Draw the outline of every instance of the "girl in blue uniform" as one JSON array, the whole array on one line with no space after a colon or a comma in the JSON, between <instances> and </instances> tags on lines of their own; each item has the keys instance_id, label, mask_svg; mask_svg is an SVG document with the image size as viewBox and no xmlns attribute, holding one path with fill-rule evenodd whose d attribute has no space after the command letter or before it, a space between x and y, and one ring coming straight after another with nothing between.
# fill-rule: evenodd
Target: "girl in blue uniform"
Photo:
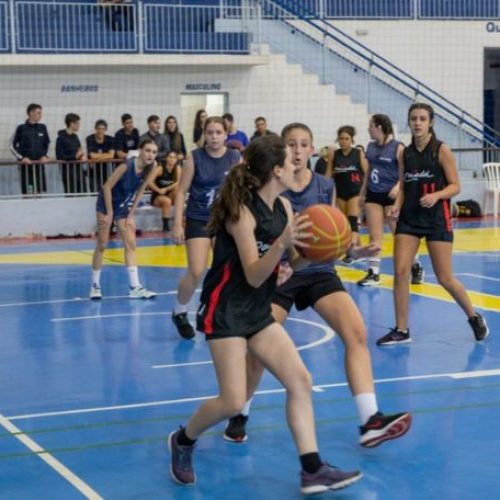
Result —
<instances>
[{"instance_id":1,"label":"girl in blue uniform","mask_svg":"<svg viewBox=\"0 0 500 500\"><path fill-rule=\"evenodd\" d=\"M412 262L418 249L421 238L425 238L435 274L440 284L444 287L466 314L470 325L477 341L481 341L488 336L489 330L483 317L474 310L470 299L463 285L455 278L452 268L452 250L453 234L450 205L450 199L461 191L454 157L449 147L436 138L433 128L434 111L430 105L416 102L409 108L408 121L412 135L412 143L404 151L400 173L400 182L402 188L389 214L397 221L394 251L394 295L396 319L396 326L387 334L378 340L377 344L382 346L411 341L408 326L409 287L408 279Z\"/></svg>"},{"instance_id":2,"label":"girl in blue uniform","mask_svg":"<svg viewBox=\"0 0 500 500\"><path fill-rule=\"evenodd\" d=\"M184 338L189 339L195 336L194 330L188 320L187 315L189 303L206 269L211 243L211 239L206 229L212 205L216 198L218 191L231 167L239 163L241 158L239 153L225 146L227 131L223 120L219 117L211 117L206 120L204 127L205 146L194 150L187 159L183 167L175 201L176 208L173 231L173 238L179 244L185 241L187 253L188 270L179 283L172 319L180 335ZM185 227L183 226L184 206L187 194L189 195L185 212Z\"/></svg>"},{"instance_id":3,"label":"girl in blue uniform","mask_svg":"<svg viewBox=\"0 0 500 500\"><path fill-rule=\"evenodd\" d=\"M411 416L407 412L388 415L379 412L374 386L370 355L366 340L366 328L360 312L355 303L344 287L332 262L312 263L306 267L297 271L284 283L276 288L272 301L272 315L281 325L285 322L289 312L294 305L300 311L310 308L314 309L334 331L338 333L345 347L345 371L360 417L360 444L365 447L374 447L390 439L394 439L406 433L411 424ZM284 195L291 203L294 212L299 213L307 207L320 203L334 205L333 188L332 180L316 173L307 168L308 161L313 152L313 136L309 127L301 123L292 123L283 129L282 136L292 153L292 161L295 167L294 178L297 184L294 191L287 191ZM237 442L246 441L245 423L248 417L250 402L247 402L241 414L231 418L224 434L226 440ZM249 395L254 392L262 375L263 366L252 358L248 364L250 368L248 380ZM369 256L379 249L375 247L354 247L352 253L356 256Z\"/></svg>"},{"instance_id":4,"label":"girl in blue uniform","mask_svg":"<svg viewBox=\"0 0 500 500\"><path fill-rule=\"evenodd\" d=\"M247 393L246 356L248 350L285 386L287 394L287 419L300 457L301 467L301 492L307 494L345 487L361 478L361 472L344 472L322 461L317 448L311 393L311 378L291 340L271 315L271 301L278 276L277 270L283 253L287 251L292 267L302 261L294 246L304 246L300 239L309 236L308 229L311 224L305 216L294 219L290 203L278 196L293 185L293 166L290 153L281 139L274 135L253 140L245 152L246 164L236 166L232 169L214 206L209 228L215 239L213 264L205 279L197 318L198 326L206 335L217 375L219 395L204 402L190 419L186 426L170 434L168 442L171 453L171 473L175 481L185 485L193 484L196 478L191 460L196 439L206 430L239 411L244 405ZM282 471L275 471L275 478L281 477Z\"/></svg>"},{"instance_id":5,"label":"girl in blue uniform","mask_svg":"<svg viewBox=\"0 0 500 500\"><path fill-rule=\"evenodd\" d=\"M96 246L92 260L92 282L90 294L91 299L102 299L100 279L103 262L103 255L108 243L111 225L114 221L117 227L124 246L125 261L129 277L130 288L129 293L129 298L143 298L148 299L153 297L157 294L146 289L140 284L135 253L136 243L134 213L146 187L155 174L157 147L153 140L147 139L141 142L139 146L139 157L129 159L117 167L103 185L99 193L96 205L96 213L98 233Z\"/></svg>"}]
</instances>

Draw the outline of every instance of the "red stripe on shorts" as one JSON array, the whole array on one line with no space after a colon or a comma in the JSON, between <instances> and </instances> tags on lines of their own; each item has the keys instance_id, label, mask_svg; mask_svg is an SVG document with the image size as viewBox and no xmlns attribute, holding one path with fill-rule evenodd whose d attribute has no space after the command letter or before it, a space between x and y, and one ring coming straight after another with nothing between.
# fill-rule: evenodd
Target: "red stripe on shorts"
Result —
<instances>
[{"instance_id":1,"label":"red stripe on shorts","mask_svg":"<svg viewBox=\"0 0 500 500\"><path fill-rule=\"evenodd\" d=\"M213 320L216 308L219 303L221 294L225 286L228 282L230 278L231 274L231 267L229 262L227 262L224 267L221 280L213 290L210 296L206 315L203 323L204 329L205 334L209 335L213 333Z\"/></svg>"}]
</instances>

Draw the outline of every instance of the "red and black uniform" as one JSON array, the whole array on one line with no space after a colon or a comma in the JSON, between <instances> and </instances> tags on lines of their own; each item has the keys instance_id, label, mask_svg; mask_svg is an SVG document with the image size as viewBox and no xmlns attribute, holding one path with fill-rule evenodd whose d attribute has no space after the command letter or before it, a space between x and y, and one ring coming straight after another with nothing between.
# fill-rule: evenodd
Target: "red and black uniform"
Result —
<instances>
[{"instance_id":1,"label":"red and black uniform","mask_svg":"<svg viewBox=\"0 0 500 500\"><path fill-rule=\"evenodd\" d=\"M224 227L216 233L213 263L204 280L197 316L197 329L205 333L207 339L231 337L250 337L275 321L271 312L271 300L276 286L277 276L277 269L257 288L251 286L246 280L235 241ZM256 221L255 236L260 256L264 255L273 243L283 232L288 222L287 212L281 199L277 198L272 211L256 193L248 206Z\"/></svg>"},{"instance_id":2,"label":"red and black uniform","mask_svg":"<svg viewBox=\"0 0 500 500\"><path fill-rule=\"evenodd\" d=\"M360 150L354 147L346 156L341 149L335 150L333 157L333 177L335 184L337 197L343 200L347 201L351 198L359 196L364 177L364 173L361 166L360 159Z\"/></svg>"},{"instance_id":3,"label":"red and black uniform","mask_svg":"<svg viewBox=\"0 0 500 500\"><path fill-rule=\"evenodd\" d=\"M443 168L439 162L439 150L442 143L434 138L427 145L423 151L418 151L413 144L406 148L403 155L404 169L403 183L404 195L404 201L399 216L396 233L410 234L419 237L425 236L427 241L453 241L453 232L449 199L439 200L433 207L427 208L421 206L420 199L427 194L440 191L448 185Z\"/></svg>"}]
</instances>

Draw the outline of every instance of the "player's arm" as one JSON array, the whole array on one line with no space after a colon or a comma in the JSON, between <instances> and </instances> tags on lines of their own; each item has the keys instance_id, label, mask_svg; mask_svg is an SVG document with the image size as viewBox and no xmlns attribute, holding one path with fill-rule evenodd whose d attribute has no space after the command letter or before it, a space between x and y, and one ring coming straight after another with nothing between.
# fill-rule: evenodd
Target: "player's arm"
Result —
<instances>
[{"instance_id":1,"label":"player's arm","mask_svg":"<svg viewBox=\"0 0 500 500\"><path fill-rule=\"evenodd\" d=\"M102 186L102 190L107 214L113 214L112 201L112 189L127 170L127 164L120 164L112 173L111 175Z\"/></svg>"}]
</instances>

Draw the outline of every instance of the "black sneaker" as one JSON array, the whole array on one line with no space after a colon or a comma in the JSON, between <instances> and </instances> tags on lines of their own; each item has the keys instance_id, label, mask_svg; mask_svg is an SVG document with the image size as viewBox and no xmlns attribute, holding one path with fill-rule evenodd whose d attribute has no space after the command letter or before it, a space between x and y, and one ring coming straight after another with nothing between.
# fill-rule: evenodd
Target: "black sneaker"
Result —
<instances>
[{"instance_id":1,"label":"black sneaker","mask_svg":"<svg viewBox=\"0 0 500 500\"><path fill-rule=\"evenodd\" d=\"M365 277L358 281L357 284L360 286L376 286L380 285L380 278L379 274L375 274L372 269L369 269Z\"/></svg>"},{"instance_id":2,"label":"black sneaker","mask_svg":"<svg viewBox=\"0 0 500 500\"><path fill-rule=\"evenodd\" d=\"M187 313L176 314L172 311L172 320L177 328L179 335L186 339L191 339L195 336L195 332L192 326L189 322L187 317Z\"/></svg>"},{"instance_id":3,"label":"black sneaker","mask_svg":"<svg viewBox=\"0 0 500 500\"><path fill-rule=\"evenodd\" d=\"M196 476L193 469L192 457L194 446L183 446L178 444L177 439L179 433L181 432L182 428L169 434L168 441L168 447L171 454L171 463L170 470L172 478L178 483L184 485L190 485L194 484L196 480Z\"/></svg>"},{"instance_id":4,"label":"black sneaker","mask_svg":"<svg viewBox=\"0 0 500 500\"><path fill-rule=\"evenodd\" d=\"M476 315L468 319L468 323L469 323L473 331L475 337L477 341L481 341L487 338L489 334L489 329L485 320L482 315L476 312Z\"/></svg>"},{"instance_id":5,"label":"black sneaker","mask_svg":"<svg viewBox=\"0 0 500 500\"><path fill-rule=\"evenodd\" d=\"M409 329L405 330L400 330L395 327L390 330L387 334L377 340L376 343L377 345L382 346L398 344L407 343L411 342L410 334Z\"/></svg>"},{"instance_id":6,"label":"black sneaker","mask_svg":"<svg viewBox=\"0 0 500 500\"><path fill-rule=\"evenodd\" d=\"M425 272L421 263L419 262L414 262L411 268L411 284L421 284L424 282Z\"/></svg>"},{"instance_id":7,"label":"black sneaker","mask_svg":"<svg viewBox=\"0 0 500 500\"><path fill-rule=\"evenodd\" d=\"M316 473L308 473L302 470L301 473L301 493L305 495L315 494L327 491L330 489L335 490L347 487L362 478L363 474L359 471L353 471L345 472L334 466L324 463Z\"/></svg>"},{"instance_id":8,"label":"black sneaker","mask_svg":"<svg viewBox=\"0 0 500 500\"><path fill-rule=\"evenodd\" d=\"M248 438L246 431L246 424L248 420L248 416L239 414L229 419L225 430L223 436L224 439L231 442L240 443L245 442Z\"/></svg>"},{"instance_id":9,"label":"black sneaker","mask_svg":"<svg viewBox=\"0 0 500 500\"><path fill-rule=\"evenodd\" d=\"M410 413L402 413L391 415L385 415L381 412L377 412L372 416L364 426L360 426L360 436L359 441L362 447L373 447L377 446L385 441L397 438L405 434L411 426L412 418Z\"/></svg>"}]
</instances>

